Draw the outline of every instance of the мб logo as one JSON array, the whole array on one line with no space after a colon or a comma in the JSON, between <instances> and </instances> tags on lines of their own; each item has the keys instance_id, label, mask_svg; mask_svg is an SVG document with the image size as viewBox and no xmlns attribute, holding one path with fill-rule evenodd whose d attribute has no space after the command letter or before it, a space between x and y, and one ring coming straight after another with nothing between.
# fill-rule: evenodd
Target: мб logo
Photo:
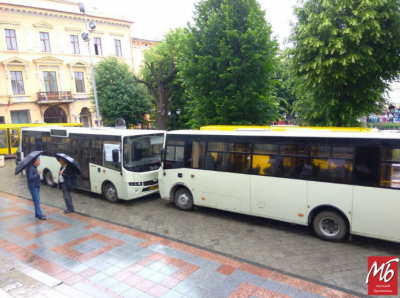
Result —
<instances>
[{"instance_id":1,"label":"\u043c\u0431 logo","mask_svg":"<svg viewBox=\"0 0 400 298\"><path fill-rule=\"evenodd\" d=\"M368 284L368 295L398 295L398 268L399 258L395 257L368 257L368 273L366 281L366 284Z\"/></svg>"}]
</instances>

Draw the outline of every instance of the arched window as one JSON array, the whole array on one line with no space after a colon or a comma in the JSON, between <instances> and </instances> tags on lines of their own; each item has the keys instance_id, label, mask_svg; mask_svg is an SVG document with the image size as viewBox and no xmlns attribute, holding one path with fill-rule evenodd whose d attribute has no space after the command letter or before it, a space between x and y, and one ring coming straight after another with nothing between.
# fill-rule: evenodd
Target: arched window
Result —
<instances>
[{"instance_id":1,"label":"arched window","mask_svg":"<svg viewBox=\"0 0 400 298\"><path fill-rule=\"evenodd\" d=\"M82 108L81 113L80 111L80 115L81 123L82 123L84 127L91 127L91 114L88 108Z\"/></svg>"},{"instance_id":2,"label":"arched window","mask_svg":"<svg viewBox=\"0 0 400 298\"><path fill-rule=\"evenodd\" d=\"M58 107L54 106L55 107L50 107L45 111L44 116L44 122L49 123L67 123L67 118L65 113L64 110Z\"/></svg>"}]
</instances>

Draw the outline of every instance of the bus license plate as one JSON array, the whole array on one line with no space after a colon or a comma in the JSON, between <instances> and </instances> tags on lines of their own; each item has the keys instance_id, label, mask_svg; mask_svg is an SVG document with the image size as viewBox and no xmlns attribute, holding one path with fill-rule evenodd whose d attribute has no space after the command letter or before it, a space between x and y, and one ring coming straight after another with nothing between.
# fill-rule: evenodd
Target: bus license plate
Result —
<instances>
[{"instance_id":1,"label":"bus license plate","mask_svg":"<svg viewBox=\"0 0 400 298\"><path fill-rule=\"evenodd\" d=\"M157 185L153 186L152 186L148 189L150 190L154 190L159 188L159 186Z\"/></svg>"}]
</instances>

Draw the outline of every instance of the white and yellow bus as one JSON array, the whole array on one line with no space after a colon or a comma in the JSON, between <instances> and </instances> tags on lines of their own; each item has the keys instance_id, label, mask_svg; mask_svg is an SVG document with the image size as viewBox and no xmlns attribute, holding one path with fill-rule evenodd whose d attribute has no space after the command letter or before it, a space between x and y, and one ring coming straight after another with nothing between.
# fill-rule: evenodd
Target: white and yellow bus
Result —
<instances>
[{"instance_id":1,"label":"white and yellow bus","mask_svg":"<svg viewBox=\"0 0 400 298\"><path fill-rule=\"evenodd\" d=\"M22 129L21 153L25 156L34 150L43 150L44 152L41 158L41 164L39 168L42 172L41 177L49 186L53 187L58 178L60 165L55 157L55 153L64 153L75 159L81 166L82 174L78 176L76 188L104 195L106 200L114 203L120 199L129 200L138 198L158 192L158 172L161 162L161 152L165 136L165 131L147 130L137 130L106 128L38 127L37 128Z\"/></svg>"},{"instance_id":2,"label":"white and yellow bus","mask_svg":"<svg viewBox=\"0 0 400 298\"><path fill-rule=\"evenodd\" d=\"M379 133L309 131L176 131L167 133L162 166L159 171L160 197L173 201L180 210L191 210L196 205L274 219L297 224L312 226L319 237L326 240L339 241L347 235L358 235L400 242L400 140L397 134Z\"/></svg>"},{"instance_id":3,"label":"white and yellow bus","mask_svg":"<svg viewBox=\"0 0 400 298\"><path fill-rule=\"evenodd\" d=\"M18 149L20 144L21 130L23 128L43 126L52 126L52 125L56 126L77 127L82 126L82 124L74 123L56 123L52 124L40 123L31 123L27 124L0 124L0 155L11 155L16 153Z\"/></svg>"}]
</instances>

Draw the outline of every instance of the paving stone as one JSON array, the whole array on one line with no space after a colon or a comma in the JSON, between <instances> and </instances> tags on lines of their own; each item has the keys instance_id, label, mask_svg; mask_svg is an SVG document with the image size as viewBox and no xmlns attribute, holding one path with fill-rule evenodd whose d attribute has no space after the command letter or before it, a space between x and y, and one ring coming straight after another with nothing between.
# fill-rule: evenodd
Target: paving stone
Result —
<instances>
[{"instance_id":1,"label":"paving stone","mask_svg":"<svg viewBox=\"0 0 400 298\"><path fill-rule=\"evenodd\" d=\"M324 242L316 238L312 230L308 227L293 225L272 220L244 215L207 208L198 208L192 212L182 212L176 209L171 202L159 199L156 195L118 204L109 204L96 194L76 190L73 195L75 207L78 211L91 216L107 219L111 218L115 222L164 235L201 247L208 247L241 258L275 268L292 272L304 277L316 279L366 294L365 277L368 255L400 255L400 244L354 236L352 243L345 240L339 243ZM110 267L103 265L107 260L114 257L120 260L112 266L124 269L141 259L157 252L173 257L177 257L201 267L198 271L209 266L211 271L219 268L221 263L206 259L173 249L165 245L155 244L147 248L139 247L145 240L101 227L76 232L89 224L68 216L56 213L49 213L49 217L72 225L72 227L30 240L21 239L3 230L18 225L19 219L25 223L38 222L31 214L1 223L0 236L4 235L21 247L37 244L49 250L80 238L88 236L97 231L114 238L118 237L126 243L102 255L83 262L83 265L102 271ZM26 187L26 177L12 175L15 165L6 160L6 168L0 168L0 189L5 189L16 194L29 196ZM59 196L59 191L43 186L41 190L41 198L44 208L46 203L65 209L63 200L54 200L54 196ZM242 270L237 270L222 282L234 283L248 278L247 272L237 274ZM52 255L46 254L49 260L64 268L75 268L73 262L60 258L52 259ZM12 200L1 198L0 203L4 207L15 206L32 211L34 207L21 203L11 206ZM160 269L160 273L169 273Z\"/></svg>"},{"instance_id":2,"label":"paving stone","mask_svg":"<svg viewBox=\"0 0 400 298\"><path fill-rule=\"evenodd\" d=\"M145 293L135 288L132 288L126 291L121 294L120 295L125 298L134 298L139 297Z\"/></svg>"},{"instance_id":3,"label":"paving stone","mask_svg":"<svg viewBox=\"0 0 400 298\"><path fill-rule=\"evenodd\" d=\"M111 277L109 277L101 281L100 285L105 288L108 289L114 286L119 283L120 283L120 281Z\"/></svg>"},{"instance_id":4,"label":"paving stone","mask_svg":"<svg viewBox=\"0 0 400 298\"><path fill-rule=\"evenodd\" d=\"M172 290L169 291L165 294L162 296L160 297L163 298L179 298L183 297L183 294L177 292Z\"/></svg>"},{"instance_id":5,"label":"paving stone","mask_svg":"<svg viewBox=\"0 0 400 298\"><path fill-rule=\"evenodd\" d=\"M139 277L140 276L144 278L147 278L152 275L156 273L157 272L148 268L145 268L141 270L136 273Z\"/></svg>"},{"instance_id":6,"label":"paving stone","mask_svg":"<svg viewBox=\"0 0 400 298\"><path fill-rule=\"evenodd\" d=\"M112 298L112 296L107 294L96 288L82 281L79 282L73 285L74 288L90 296L90 297L103 298Z\"/></svg>"},{"instance_id":7,"label":"paving stone","mask_svg":"<svg viewBox=\"0 0 400 298\"><path fill-rule=\"evenodd\" d=\"M185 295L195 287L194 285L187 282L182 282L173 288L174 292L175 291L184 295Z\"/></svg>"},{"instance_id":8,"label":"paving stone","mask_svg":"<svg viewBox=\"0 0 400 298\"><path fill-rule=\"evenodd\" d=\"M132 287L126 284L127 283L119 282L108 289L119 295L124 292L125 292Z\"/></svg>"}]
</instances>

